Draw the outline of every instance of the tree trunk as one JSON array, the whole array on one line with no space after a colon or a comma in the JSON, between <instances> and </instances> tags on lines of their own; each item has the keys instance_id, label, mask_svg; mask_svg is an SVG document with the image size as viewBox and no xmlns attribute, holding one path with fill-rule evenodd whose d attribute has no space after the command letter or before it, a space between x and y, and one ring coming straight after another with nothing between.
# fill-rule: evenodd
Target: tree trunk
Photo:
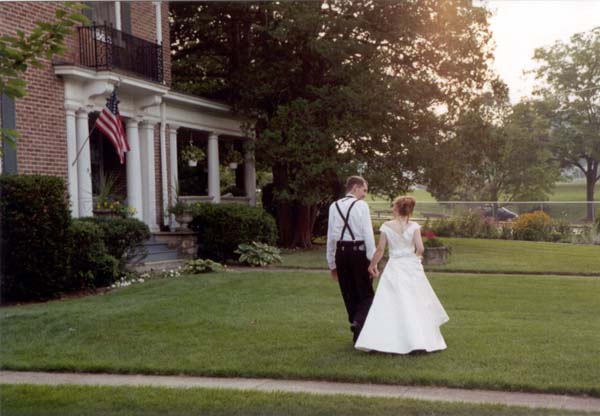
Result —
<instances>
[{"instance_id":1,"label":"tree trunk","mask_svg":"<svg viewBox=\"0 0 600 416\"><path fill-rule=\"evenodd\" d=\"M305 205L294 203L277 203L277 220L279 231L279 246L289 248L298 248L307 249L312 248L312 233L316 218L316 205Z\"/></svg>"},{"instance_id":2,"label":"tree trunk","mask_svg":"<svg viewBox=\"0 0 600 416\"><path fill-rule=\"evenodd\" d=\"M598 167L598 162L594 161L588 164L588 168L586 174L586 191L587 213L587 220L591 222L595 219L594 201L595 185L597 181Z\"/></svg>"},{"instance_id":3,"label":"tree trunk","mask_svg":"<svg viewBox=\"0 0 600 416\"><path fill-rule=\"evenodd\" d=\"M299 204L295 206L296 221L295 234L293 243L294 247L305 249L312 248L312 232L316 218L316 205L303 205Z\"/></svg>"}]
</instances>

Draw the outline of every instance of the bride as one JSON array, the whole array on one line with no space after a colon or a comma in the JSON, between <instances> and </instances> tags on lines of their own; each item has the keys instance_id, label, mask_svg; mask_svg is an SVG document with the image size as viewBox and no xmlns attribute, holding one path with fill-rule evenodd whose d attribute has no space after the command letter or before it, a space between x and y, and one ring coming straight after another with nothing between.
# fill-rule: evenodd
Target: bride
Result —
<instances>
[{"instance_id":1,"label":"bride","mask_svg":"<svg viewBox=\"0 0 600 416\"><path fill-rule=\"evenodd\" d=\"M370 310L361 333L354 347L364 351L377 351L389 353L406 354L416 350L434 351L446 349L446 344L440 332L440 326L447 322L449 318L426 277L419 258L424 251L419 224L409 220L416 203L414 198L407 196L397 197L393 204L394 219L383 224L380 229L381 233L379 243L369 267L369 272L376 278L379 274L377 265L383 256L386 244L389 243L389 260L383 272Z\"/></svg>"}]
</instances>

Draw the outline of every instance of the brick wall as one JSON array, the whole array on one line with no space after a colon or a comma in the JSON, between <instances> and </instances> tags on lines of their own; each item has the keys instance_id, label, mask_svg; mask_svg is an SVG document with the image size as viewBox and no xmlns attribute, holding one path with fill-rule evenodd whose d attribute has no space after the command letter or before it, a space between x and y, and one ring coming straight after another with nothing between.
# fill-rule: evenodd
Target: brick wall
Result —
<instances>
[{"instance_id":1,"label":"brick wall","mask_svg":"<svg viewBox=\"0 0 600 416\"><path fill-rule=\"evenodd\" d=\"M64 108L64 86L62 80L55 75L50 61L42 59L43 69L29 68L25 75L28 93L24 98L16 100L16 124L21 136L18 140L17 151L18 170L20 174L31 174L35 173L58 176L67 181L67 164L66 119ZM56 10L61 4L52 2L0 2L0 35L14 35L18 29L27 33L31 31L37 21L52 21ZM132 34L150 41L156 41L155 7L153 2L132 2L131 6ZM171 77L169 28L168 15L168 2L162 2L163 53L165 81L170 85ZM155 168L156 174L157 220L160 225L162 219L162 191L160 167L160 142L159 138L160 124L157 124L155 130ZM78 63L78 38L76 31L66 39L67 51L61 57L56 57L54 61L73 63Z\"/></svg>"},{"instance_id":2,"label":"brick wall","mask_svg":"<svg viewBox=\"0 0 600 416\"><path fill-rule=\"evenodd\" d=\"M43 68L39 69L30 67L25 74L28 94L23 98L16 100L16 125L20 135L17 146L17 161L19 173L26 174L38 173L59 176L67 181L66 130L66 123L64 107L64 90L62 81L54 75L50 60L42 59ZM21 2L0 2L0 35L14 35L17 29L29 33L38 21L53 21L56 9L60 7L60 3L46 2L27 3ZM72 63L77 59L76 34L71 34L66 40L67 53L55 59Z\"/></svg>"},{"instance_id":3,"label":"brick wall","mask_svg":"<svg viewBox=\"0 0 600 416\"><path fill-rule=\"evenodd\" d=\"M155 6L153 2L131 2L131 29L133 35L155 43L157 39L156 32L156 17ZM161 2L161 7L163 46L163 69L165 81L167 85L171 85L171 68L170 45L170 35L168 15L169 11L168 2Z\"/></svg>"}]
</instances>

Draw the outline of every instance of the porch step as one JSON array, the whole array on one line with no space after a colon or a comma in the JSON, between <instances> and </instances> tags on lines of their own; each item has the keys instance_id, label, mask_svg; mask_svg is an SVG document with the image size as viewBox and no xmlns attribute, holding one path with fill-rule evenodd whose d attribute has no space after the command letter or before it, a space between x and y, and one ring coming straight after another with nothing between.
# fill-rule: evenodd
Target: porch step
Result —
<instances>
[{"instance_id":1,"label":"porch step","mask_svg":"<svg viewBox=\"0 0 600 416\"><path fill-rule=\"evenodd\" d=\"M157 272L175 269L179 267L183 267L187 259L176 259L174 260L168 260L148 262L133 264L129 264L129 269L138 273Z\"/></svg>"},{"instance_id":2,"label":"porch step","mask_svg":"<svg viewBox=\"0 0 600 416\"><path fill-rule=\"evenodd\" d=\"M129 263L134 266L142 264L176 260L180 260L181 257L177 249L168 247L166 243L157 242L153 236L144 242L143 245L147 253L146 257L139 256L132 259Z\"/></svg>"}]
</instances>

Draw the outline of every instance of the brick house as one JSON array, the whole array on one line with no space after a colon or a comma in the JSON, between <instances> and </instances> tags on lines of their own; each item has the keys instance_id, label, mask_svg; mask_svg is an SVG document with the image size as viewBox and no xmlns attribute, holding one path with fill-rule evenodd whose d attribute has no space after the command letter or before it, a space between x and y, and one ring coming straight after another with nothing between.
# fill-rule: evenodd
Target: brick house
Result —
<instances>
[{"instance_id":1,"label":"brick house","mask_svg":"<svg viewBox=\"0 0 600 416\"><path fill-rule=\"evenodd\" d=\"M2 160L2 173L55 175L64 178L68 186L72 217L93 216L93 195L97 193L103 176L111 174L121 186L123 199L136 210L135 216L146 223L152 231L172 229L177 225L167 211L168 205L176 201L181 171L194 181L196 192L184 198L216 202L239 202L255 204L256 180L253 154L243 129L244 121L232 113L229 107L221 103L177 92L171 89L171 70L168 7L167 1L139 2L89 2L90 9L86 11L93 25L76 28L66 41L68 50L52 62L44 61L41 69L29 68L26 74L28 95L14 102L2 97L2 127L17 129L21 133L15 150L5 145ZM19 29L27 33L37 21L52 20L60 2L2 2L0 6L0 35L12 35ZM120 109L131 149L123 166L109 141L96 131L90 132L98 114L116 85ZM220 187L222 167L219 160L224 148L238 149L243 155L243 164L231 166L235 184L246 196L223 196ZM208 159L195 171L181 165L180 148L191 140L197 147L204 147Z\"/></svg>"}]
</instances>

